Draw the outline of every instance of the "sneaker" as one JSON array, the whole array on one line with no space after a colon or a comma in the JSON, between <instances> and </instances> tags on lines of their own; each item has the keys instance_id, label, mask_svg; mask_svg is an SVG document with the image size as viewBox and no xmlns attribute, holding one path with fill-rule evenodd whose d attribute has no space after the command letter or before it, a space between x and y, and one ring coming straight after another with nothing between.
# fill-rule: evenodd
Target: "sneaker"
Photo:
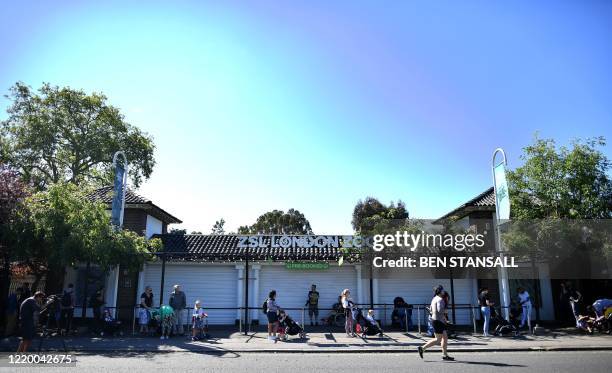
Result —
<instances>
[{"instance_id":1,"label":"sneaker","mask_svg":"<svg viewBox=\"0 0 612 373\"><path fill-rule=\"evenodd\" d=\"M191 337L191 341L196 341L197 340L196 337Z\"/></svg>"},{"instance_id":2,"label":"sneaker","mask_svg":"<svg viewBox=\"0 0 612 373\"><path fill-rule=\"evenodd\" d=\"M452 361L456 360L454 358L447 355L446 355L442 357L442 360L448 361Z\"/></svg>"},{"instance_id":3,"label":"sneaker","mask_svg":"<svg viewBox=\"0 0 612 373\"><path fill-rule=\"evenodd\" d=\"M423 354L424 352L423 347L419 346L418 349L418 353L421 359L423 359Z\"/></svg>"}]
</instances>

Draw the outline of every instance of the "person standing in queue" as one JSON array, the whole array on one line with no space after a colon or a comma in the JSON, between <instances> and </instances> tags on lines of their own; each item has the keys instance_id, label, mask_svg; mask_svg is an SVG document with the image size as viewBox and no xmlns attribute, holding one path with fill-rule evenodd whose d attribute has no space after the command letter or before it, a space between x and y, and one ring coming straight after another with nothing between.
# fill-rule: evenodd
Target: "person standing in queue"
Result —
<instances>
[{"instance_id":1,"label":"person standing in queue","mask_svg":"<svg viewBox=\"0 0 612 373\"><path fill-rule=\"evenodd\" d=\"M349 289L344 289L341 294L341 303L344 310L345 322L345 331L348 337L357 337L353 330L354 321L353 317L353 313L354 303L351 298Z\"/></svg>"},{"instance_id":2,"label":"person standing in queue","mask_svg":"<svg viewBox=\"0 0 612 373\"><path fill-rule=\"evenodd\" d=\"M278 315L279 307L276 302L276 296L277 294L275 290L269 291L269 296L265 303L266 305L266 314L268 322L268 339L274 341L276 344L277 338L276 334L278 329L279 323Z\"/></svg>"},{"instance_id":3,"label":"person standing in queue","mask_svg":"<svg viewBox=\"0 0 612 373\"><path fill-rule=\"evenodd\" d=\"M26 299L23 302L20 306L20 313L21 335L22 339L18 347L17 353L23 353L27 352L36 333L36 327L38 323L38 319L40 310L40 306L45 296L44 292L38 291L33 296Z\"/></svg>"},{"instance_id":4,"label":"person standing in queue","mask_svg":"<svg viewBox=\"0 0 612 373\"><path fill-rule=\"evenodd\" d=\"M311 288L308 294L307 300L305 306L308 306L308 312L310 320L310 326L318 325L318 320L319 312L318 305L319 297L319 293L316 289L316 285L312 283ZM314 318L314 323L312 322Z\"/></svg>"},{"instance_id":5,"label":"person standing in queue","mask_svg":"<svg viewBox=\"0 0 612 373\"><path fill-rule=\"evenodd\" d=\"M169 305L173 308L175 321L173 328L173 331L175 334L184 335L184 323L183 312L186 307L186 295L182 290L180 285L176 284L173 288L173 292L171 293L169 301Z\"/></svg>"},{"instance_id":6,"label":"person standing in queue","mask_svg":"<svg viewBox=\"0 0 612 373\"><path fill-rule=\"evenodd\" d=\"M522 309L521 320L519 328L523 328L526 324L531 332L531 315L532 305L529 293L524 289L524 288L520 287L517 289L518 293L519 302Z\"/></svg>"},{"instance_id":7,"label":"person standing in queue","mask_svg":"<svg viewBox=\"0 0 612 373\"><path fill-rule=\"evenodd\" d=\"M483 287L480 291L478 296L478 300L481 312L484 320L483 327L483 336L486 337L490 336L489 332L489 328L491 316L491 307L495 304L490 298L489 294L489 290L487 287Z\"/></svg>"},{"instance_id":8,"label":"person standing in queue","mask_svg":"<svg viewBox=\"0 0 612 373\"><path fill-rule=\"evenodd\" d=\"M75 304L74 284L69 283L67 287L64 291L62 295L60 307L61 312L60 316L61 324L63 325L63 329L62 333L69 334L72 330L72 324L74 316Z\"/></svg>"},{"instance_id":9,"label":"person standing in queue","mask_svg":"<svg viewBox=\"0 0 612 373\"><path fill-rule=\"evenodd\" d=\"M447 321L445 312L447 305L444 300L445 292L440 285L433 289L435 294L431 302L430 308L432 323L434 330L434 338L422 346L418 347L419 356L423 359L424 351L430 347L440 344L442 349L443 354L442 359L446 361L452 361L455 359L447 354L447 350L448 338L446 328Z\"/></svg>"}]
</instances>

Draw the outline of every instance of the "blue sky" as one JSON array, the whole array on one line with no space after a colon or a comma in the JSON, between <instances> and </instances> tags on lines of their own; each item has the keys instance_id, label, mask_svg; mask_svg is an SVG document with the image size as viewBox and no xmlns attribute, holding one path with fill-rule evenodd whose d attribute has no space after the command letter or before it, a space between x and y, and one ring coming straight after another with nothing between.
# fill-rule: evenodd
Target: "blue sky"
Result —
<instances>
[{"instance_id":1,"label":"blue sky","mask_svg":"<svg viewBox=\"0 0 612 373\"><path fill-rule=\"evenodd\" d=\"M216 219L224 217L230 230L253 221L267 210L296 208L306 215L316 233L349 233L352 208L359 199L370 195L385 201L403 199L413 217L436 218L491 186L490 156L498 145L506 149L511 167L519 165L520 149L531 141L535 132L565 144L572 138L604 135L612 141L612 1L596 1L521 1L492 4L486 1L290 2L103 2L6 2L0 13L0 91L5 92L18 79L36 88L43 82L106 93L110 103L120 108L128 121L152 135L157 146L155 172L139 191L183 220L187 229L208 232ZM0 99L0 118L5 117L6 98Z\"/></svg>"}]
</instances>

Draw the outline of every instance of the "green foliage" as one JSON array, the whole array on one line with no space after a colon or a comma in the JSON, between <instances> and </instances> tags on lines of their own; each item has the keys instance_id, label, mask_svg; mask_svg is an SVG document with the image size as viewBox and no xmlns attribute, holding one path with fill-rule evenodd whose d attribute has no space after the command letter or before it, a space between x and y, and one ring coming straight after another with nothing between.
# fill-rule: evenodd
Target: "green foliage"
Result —
<instances>
[{"instance_id":1,"label":"green foliage","mask_svg":"<svg viewBox=\"0 0 612 373\"><path fill-rule=\"evenodd\" d=\"M242 226L238 228L238 234L291 234L296 235L313 233L309 222L302 213L294 209L289 209L286 213L280 210L274 210L261 215L252 226Z\"/></svg>"},{"instance_id":2,"label":"green foliage","mask_svg":"<svg viewBox=\"0 0 612 373\"><path fill-rule=\"evenodd\" d=\"M359 200L354 208L352 216L352 225L355 232L362 234L367 234L382 233L390 229L397 225L403 225L406 220L410 217L403 201L398 201L396 206L393 201L387 206L380 202L376 198L368 197L363 201Z\"/></svg>"},{"instance_id":3,"label":"green foliage","mask_svg":"<svg viewBox=\"0 0 612 373\"><path fill-rule=\"evenodd\" d=\"M0 122L0 159L6 162L19 171L25 182L33 184L40 190L47 188L50 184L62 182L108 185L112 183L112 157L116 151L124 150L130 164L129 175L135 187L151 175L155 162L153 156L154 146L151 137L126 122L118 109L108 104L105 95L98 93L87 94L81 90L76 90L66 87L62 88L45 84L36 92L22 83L16 83L6 97L12 102L7 111L9 115L7 120Z\"/></svg>"},{"instance_id":4,"label":"green foliage","mask_svg":"<svg viewBox=\"0 0 612 373\"><path fill-rule=\"evenodd\" d=\"M216 235L221 235L225 234L225 228L224 230L225 221L222 217L220 220L216 221L212 229L212 230L211 234Z\"/></svg>"},{"instance_id":5,"label":"green foliage","mask_svg":"<svg viewBox=\"0 0 612 373\"><path fill-rule=\"evenodd\" d=\"M534 143L524 148L524 153L521 157L525 164L508 173L512 210L512 217L517 219L562 218L592 219L596 218L607 219L612 218L612 183L609 178L610 162L598 148L605 145L605 139L601 137L584 141L578 140L574 141L571 148L562 147L558 148L552 139L543 140L536 137Z\"/></svg>"},{"instance_id":6,"label":"green foliage","mask_svg":"<svg viewBox=\"0 0 612 373\"><path fill-rule=\"evenodd\" d=\"M601 137L584 141L578 140L573 142L571 148L557 147L554 141L549 139L540 139L536 137L534 143L524 148L523 165L508 173L513 221L502 236L505 245L514 255L570 263L577 258L611 256L610 234L612 230L608 223L612 215L612 183L609 178L610 162L598 148L605 145L605 139Z\"/></svg>"},{"instance_id":7,"label":"green foliage","mask_svg":"<svg viewBox=\"0 0 612 373\"><path fill-rule=\"evenodd\" d=\"M120 264L132 269L138 269L152 251L160 250L161 244L158 240L147 240L133 232L122 230L115 230L109 223L109 216L103 204L91 202L81 188L69 183L52 184L46 191L36 193L27 199L17 225L21 233L17 256L31 267L35 271L39 271L43 268L62 268L67 265L74 265L80 262L91 262L105 268Z\"/></svg>"}]
</instances>

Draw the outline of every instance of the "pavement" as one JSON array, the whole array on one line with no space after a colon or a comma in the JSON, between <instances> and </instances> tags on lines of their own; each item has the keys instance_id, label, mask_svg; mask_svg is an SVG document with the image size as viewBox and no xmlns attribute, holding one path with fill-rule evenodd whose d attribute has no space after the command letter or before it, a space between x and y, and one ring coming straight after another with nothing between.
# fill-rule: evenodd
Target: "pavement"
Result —
<instances>
[{"instance_id":1,"label":"pavement","mask_svg":"<svg viewBox=\"0 0 612 373\"><path fill-rule=\"evenodd\" d=\"M267 333L261 330L245 334L229 330L211 330L211 339L193 342L189 338L178 336L162 341L157 337L130 336L118 337L78 336L60 337L56 336L34 341L31 351L61 351L91 353L120 352L153 352L262 353L280 352L285 353L358 353L381 352L399 353L407 352L416 353L416 347L431 339L416 332L386 332L383 337L351 338L341 331L321 330L310 332L304 340L293 336L288 341L275 343L267 339ZM541 335L531 335L525 334L515 337L486 337L465 332L453 339L449 339L449 351L462 352L477 352L494 351L499 352L522 351L612 351L612 336L599 334L591 335L576 333L574 329L543 330ZM10 352L16 350L19 339L12 337L0 340L0 351Z\"/></svg>"}]
</instances>

